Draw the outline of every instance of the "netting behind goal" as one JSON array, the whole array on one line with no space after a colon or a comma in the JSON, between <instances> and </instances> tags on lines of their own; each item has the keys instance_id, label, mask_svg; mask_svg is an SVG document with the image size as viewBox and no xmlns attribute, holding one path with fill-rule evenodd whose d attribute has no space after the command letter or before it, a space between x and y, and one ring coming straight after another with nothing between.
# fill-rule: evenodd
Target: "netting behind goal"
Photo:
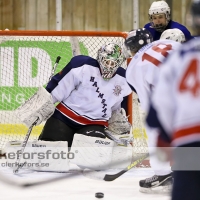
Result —
<instances>
[{"instance_id":1,"label":"netting behind goal","mask_svg":"<svg viewBox=\"0 0 200 200\"><path fill-rule=\"evenodd\" d=\"M23 140L27 132L28 128L20 122L14 112L22 103L33 95L37 90L39 86L45 86L51 74L52 68L58 55L62 57L57 68L56 73L62 70L73 56L81 54L90 56L96 59L97 55L97 50L104 44L112 42L122 45L126 36L126 33L118 32L113 32L61 31L1 31L0 34L0 149L3 149L7 141ZM130 119L133 125L134 143L135 149L141 151L142 148L146 153L146 136L143 124L141 111L138 105L137 97L134 93L129 102L129 111ZM30 139L37 139L42 129L43 125L40 125L33 128ZM122 66L126 68L126 63Z\"/></svg>"}]
</instances>

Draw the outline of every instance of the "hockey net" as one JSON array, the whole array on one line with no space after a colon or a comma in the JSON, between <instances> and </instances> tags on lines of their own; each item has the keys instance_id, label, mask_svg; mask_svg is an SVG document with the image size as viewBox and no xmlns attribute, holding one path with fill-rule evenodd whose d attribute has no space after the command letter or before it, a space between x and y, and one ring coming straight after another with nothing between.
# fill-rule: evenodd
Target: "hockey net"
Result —
<instances>
[{"instance_id":1,"label":"hockey net","mask_svg":"<svg viewBox=\"0 0 200 200\"><path fill-rule=\"evenodd\" d=\"M110 32L76 31L0 31L0 139L0 149L3 150L7 141L23 140L27 132L28 128L20 122L14 114L14 110L17 108L26 100L36 92L39 86L45 86L51 74L52 68L57 56L61 56L61 59L56 71L59 72L70 60L73 56L81 54L90 56L96 59L97 55L97 50L104 44L112 42L123 45L126 33L122 32ZM133 93L129 98L128 109L129 107L129 120L133 124L134 146L136 152L147 152L146 136L142 118L143 118L143 115L138 104L137 95ZM37 139L44 125L34 126L30 138L30 140ZM127 65L126 61L123 65L125 69Z\"/></svg>"}]
</instances>

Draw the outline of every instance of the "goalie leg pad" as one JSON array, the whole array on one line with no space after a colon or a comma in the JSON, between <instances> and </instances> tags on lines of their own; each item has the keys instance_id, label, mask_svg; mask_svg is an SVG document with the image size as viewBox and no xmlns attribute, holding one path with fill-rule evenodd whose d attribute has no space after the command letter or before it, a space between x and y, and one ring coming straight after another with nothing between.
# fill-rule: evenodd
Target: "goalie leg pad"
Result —
<instances>
[{"instance_id":1,"label":"goalie leg pad","mask_svg":"<svg viewBox=\"0 0 200 200\"><path fill-rule=\"evenodd\" d=\"M59 141L60 142L40 141L28 141L27 145L20 161L20 163L24 163L23 168L27 168L32 170L41 171L65 172L69 171L69 159L68 146L67 142ZM20 152L23 141L15 141L13 142L8 142L5 149L6 153L7 162L10 163L11 168L15 164L17 157Z\"/></svg>"},{"instance_id":2,"label":"goalie leg pad","mask_svg":"<svg viewBox=\"0 0 200 200\"><path fill-rule=\"evenodd\" d=\"M74 159L71 159L70 162L75 164L82 168L86 168L94 170L101 170L108 169L112 159L112 153L115 142L112 141L108 139L102 139L104 138L86 136L81 134L75 134L70 152L74 153Z\"/></svg>"},{"instance_id":3,"label":"goalie leg pad","mask_svg":"<svg viewBox=\"0 0 200 200\"><path fill-rule=\"evenodd\" d=\"M84 135L94 137L100 138L104 138L104 139L106 138L105 133L104 131L105 127L101 125L88 125L78 130L77 132Z\"/></svg>"}]
</instances>

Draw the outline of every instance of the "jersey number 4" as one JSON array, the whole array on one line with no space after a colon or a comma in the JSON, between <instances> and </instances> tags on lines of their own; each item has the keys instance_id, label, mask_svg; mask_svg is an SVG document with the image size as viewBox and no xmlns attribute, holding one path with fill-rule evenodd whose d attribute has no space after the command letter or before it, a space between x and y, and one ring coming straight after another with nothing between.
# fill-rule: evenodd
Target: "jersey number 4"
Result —
<instances>
[{"instance_id":1,"label":"jersey number 4","mask_svg":"<svg viewBox=\"0 0 200 200\"><path fill-rule=\"evenodd\" d=\"M159 47L160 43L159 45L153 46L152 49L153 50L158 53L160 53L165 57L169 56L168 55L168 51L172 50L172 45L168 44L169 45L163 44L162 45L166 46L163 48L161 48ZM157 66L162 63L160 62L162 61L160 61L154 57L153 57L148 54L144 53L142 57L142 61L146 60L152 63L156 66Z\"/></svg>"},{"instance_id":2,"label":"jersey number 4","mask_svg":"<svg viewBox=\"0 0 200 200\"><path fill-rule=\"evenodd\" d=\"M194 96L198 96L199 95L200 85L199 75L199 71L198 67L199 63L197 59L192 59L194 60L191 60L189 65L184 74L182 79L181 80L179 87L180 92L191 92Z\"/></svg>"}]
</instances>

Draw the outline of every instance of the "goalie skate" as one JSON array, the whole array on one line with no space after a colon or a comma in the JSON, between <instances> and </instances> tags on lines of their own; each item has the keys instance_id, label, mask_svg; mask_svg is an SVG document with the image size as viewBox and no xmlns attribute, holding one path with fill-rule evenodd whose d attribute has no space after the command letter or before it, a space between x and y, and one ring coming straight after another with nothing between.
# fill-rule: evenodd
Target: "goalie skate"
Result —
<instances>
[{"instance_id":1,"label":"goalie skate","mask_svg":"<svg viewBox=\"0 0 200 200\"><path fill-rule=\"evenodd\" d=\"M140 192L147 193L170 193L171 191L173 182L172 173L162 176L155 175L149 178L142 180L141 179L139 183L140 187Z\"/></svg>"}]
</instances>

